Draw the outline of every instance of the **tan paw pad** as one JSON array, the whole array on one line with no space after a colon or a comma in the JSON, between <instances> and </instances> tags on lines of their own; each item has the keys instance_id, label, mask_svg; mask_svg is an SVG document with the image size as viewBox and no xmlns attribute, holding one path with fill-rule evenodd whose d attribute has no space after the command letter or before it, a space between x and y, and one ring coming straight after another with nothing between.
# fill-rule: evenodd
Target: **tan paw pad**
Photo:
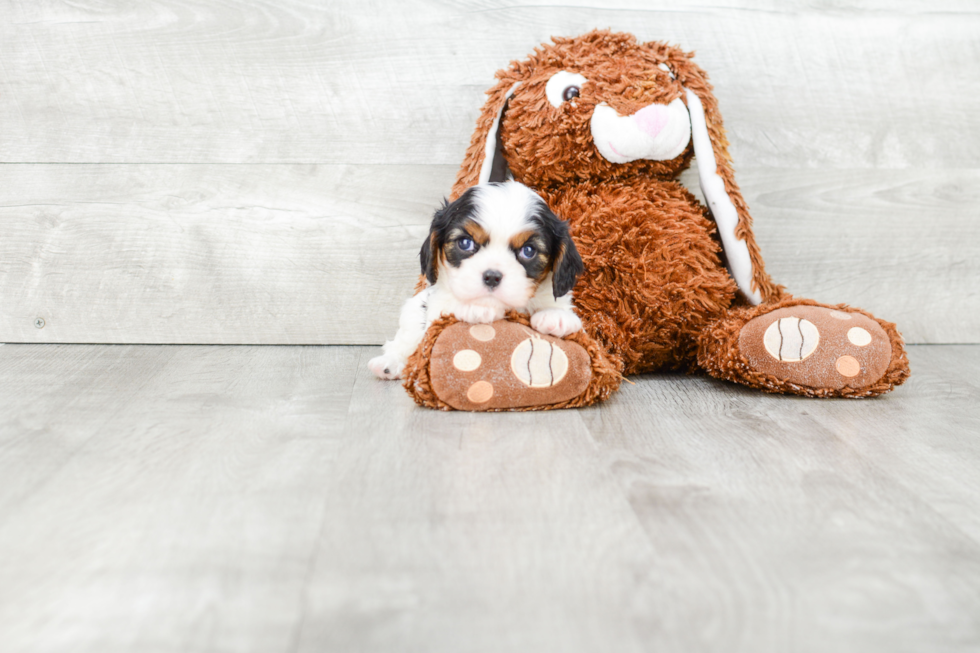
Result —
<instances>
[{"instance_id":1,"label":"tan paw pad","mask_svg":"<svg viewBox=\"0 0 980 653\"><path fill-rule=\"evenodd\" d=\"M475 370L479 367L482 361L482 357L475 351L470 349L465 349L456 353L453 359L453 366L460 371L467 372Z\"/></svg>"},{"instance_id":2,"label":"tan paw pad","mask_svg":"<svg viewBox=\"0 0 980 653\"><path fill-rule=\"evenodd\" d=\"M493 387L488 381L478 381L471 385L467 392L467 398L474 403L479 404L485 403L493 397L494 391Z\"/></svg>"},{"instance_id":3,"label":"tan paw pad","mask_svg":"<svg viewBox=\"0 0 980 653\"><path fill-rule=\"evenodd\" d=\"M511 370L518 379L527 386L534 388L550 387L561 382L568 370L568 357L560 347L539 337L531 337L520 342L514 350L511 359Z\"/></svg>"},{"instance_id":4,"label":"tan paw pad","mask_svg":"<svg viewBox=\"0 0 980 653\"><path fill-rule=\"evenodd\" d=\"M857 376L860 372L861 367L859 362L854 357L845 355L838 358L835 364L835 368L842 376L850 378Z\"/></svg>"},{"instance_id":5,"label":"tan paw pad","mask_svg":"<svg viewBox=\"0 0 980 653\"><path fill-rule=\"evenodd\" d=\"M792 362L804 360L815 351L819 343L819 332L813 323L807 320L794 317L786 317L774 321L765 332L764 339L764 345L768 353L778 361Z\"/></svg>"},{"instance_id":6,"label":"tan paw pad","mask_svg":"<svg viewBox=\"0 0 980 653\"><path fill-rule=\"evenodd\" d=\"M570 400L584 392L592 378L591 360L586 350L576 343L538 333L523 324L502 320L489 325L474 325L458 322L444 329L432 347L429 376L432 389L441 400L455 409L472 411L545 406Z\"/></svg>"},{"instance_id":7,"label":"tan paw pad","mask_svg":"<svg viewBox=\"0 0 980 653\"><path fill-rule=\"evenodd\" d=\"M872 336L868 331L860 327L855 327L848 330L847 335L849 341L853 344L860 347L866 346L872 342Z\"/></svg>"},{"instance_id":8,"label":"tan paw pad","mask_svg":"<svg viewBox=\"0 0 980 653\"><path fill-rule=\"evenodd\" d=\"M872 384L884 375L891 357L891 345L888 336L876 321L860 313L852 313L824 307L803 305L778 309L750 320L739 333L739 349L754 370L773 376L782 381L815 389L861 388Z\"/></svg>"},{"instance_id":9,"label":"tan paw pad","mask_svg":"<svg viewBox=\"0 0 980 653\"><path fill-rule=\"evenodd\" d=\"M482 342L489 342L495 337L496 333L494 327L489 324L478 324L470 327L469 331L471 336L475 339Z\"/></svg>"}]
</instances>

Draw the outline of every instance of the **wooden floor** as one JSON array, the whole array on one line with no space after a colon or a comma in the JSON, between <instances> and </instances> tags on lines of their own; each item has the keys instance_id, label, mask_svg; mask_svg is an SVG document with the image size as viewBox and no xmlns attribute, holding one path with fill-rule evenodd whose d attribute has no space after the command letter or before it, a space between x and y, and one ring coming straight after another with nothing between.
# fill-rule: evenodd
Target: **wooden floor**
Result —
<instances>
[{"instance_id":1,"label":"wooden floor","mask_svg":"<svg viewBox=\"0 0 980 653\"><path fill-rule=\"evenodd\" d=\"M909 351L914 373L907 385L880 399L859 401L771 397L705 378L668 375L640 376L600 408L549 413L476 415L418 410L397 384L370 379L365 364L373 347L34 345L0 345L0 650L12 652L409 651L726 651L977 651L980 641L980 346L915 346Z\"/></svg>"}]
</instances>

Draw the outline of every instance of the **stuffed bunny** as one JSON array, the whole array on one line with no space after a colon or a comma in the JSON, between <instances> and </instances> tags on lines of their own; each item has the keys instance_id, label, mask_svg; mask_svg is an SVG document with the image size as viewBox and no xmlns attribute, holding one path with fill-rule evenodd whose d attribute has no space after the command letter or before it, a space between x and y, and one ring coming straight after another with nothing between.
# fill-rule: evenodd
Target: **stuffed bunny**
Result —
<instances>
[{"instance_id":1,"label":"stuffed bunny","mask_svg":"<svg viewBox=\"0 0 980 653\"><path fill-rule=\"evenodd\" d=\"M847 305L830 306L790 296L770 279L752 231L752 220L734 177L721 116L705 72L692 62L692 55L661 42L640 43L630 34L594 31L575 38L556 38L498 73L453 186L451 200L473 185L512 178L534 189L557 215L568 221L586 270L574 289L574 301L587 333L622 375L665 369L701 370L714 377L773 392L820 397L869 397L885 393L908 378L909 367L901 336L894 325ZM420 403L446 408L431 393L431 378L445 373L426 367L433 342L411 360L405 386ZM707 207L676 181L694 157Z\"/></svg>"}]
</instances>

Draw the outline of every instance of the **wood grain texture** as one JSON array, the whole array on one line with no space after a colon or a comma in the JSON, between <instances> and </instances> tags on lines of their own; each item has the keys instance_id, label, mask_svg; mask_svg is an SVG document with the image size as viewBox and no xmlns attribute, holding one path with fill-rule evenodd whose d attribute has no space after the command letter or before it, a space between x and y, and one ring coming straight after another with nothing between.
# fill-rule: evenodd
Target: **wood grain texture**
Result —
<instances>
[{"instance_id":1,"label":"wood grain texture","mask_svg":"<svg viewBox=\"0 0 980 653\"><path fill-rule=\"evenodd\" d=\"M870 310L879 317L896 323L908 343L980 343L980 295L977 291L980 274L980 170L916 170L786 171L745 169L739 179L757 224L756 232L770 275L794 294L830 303L845 302Z\"/></svg>"},{"instance_id":2,"label":"wood grain texture","mask_svg":"<svg viewBox=\"0 0 980 653\"><path fill-rule=\"evenodd\" d=\"M670 597L651 608L649 614L670 615L645 628L650 650L801 651L969 650L980 638L980 623L971 615L980 605L980 561L973 556L978 544L973 514L980 496L975 480L961 472L961 465L975 468L980 452L972 435L980 426L980 411L960 398L977 394L975 347L912 347L910 364L925 384L902 388L878 401L819 401L765 395L710 379L649 376L622 391L615 402L583 416L658 554L647 573L651 583ZM921 460L894 452L930 449L936 449ZM942 608L953 604L966 611L955 616ZM923 553L938 545L942 554ZM934 473L949 479L924 479ZM909 485L910 473L921 482Z\"/></svg>"},{"instance_id":3,"label":"wood grain texture","mask_svg":"<svg viewBox=\"0 0 980 653\"><path fill-rule=\"evenodd\" d=\"M131 3L116 1L38 2L3 0L0 30L1 162L455 164L461 157L494 72L554 35L575 35L599 26L636 33L643 40L668 40L694 51L716 85L737 164L794 168L977 167L976 135L980 126L974 98L980 95L980 78L972 65L980 45L980 12L969 2L781 3L640 1L611 3L599 8L584 2L515 3L492 0L470 3L423 0L395 4L354 0L325 4L299 0L236 2L222 0Z\"/></svg>"},{"instance_id":4,"label":"wood grain texture","mask_svg":"<svg viewBox=\"0 0 980 653\"><path fill-rule=\"evenodd\" d=\"M6 237L0 240L0 293L4 298L0 341L194 343L381 343L397 324L397 309L410 294L418 272L418 251L441 193L451 185L452 172L449 168L366 166L3 166L5 205L0 211ZM38 315L46 321L42 330L34 327Z\"/></svg>"},{"instance_id":5,"label":"wood grain texture","mask_svg":"<svg viewBox=\"0 0 980 653\"><path fill-rule=\"evenodd\" d=\"M226 651L716 651L764 653L974 651L980 644L980 490L974 472L980 464L979 346L911 347L911 382L876 400L822 400L769 396L711 379L678 375L642 375L598 408L538 414L449 414L415 408L398 384L371 379L364 364L375 350L347 347L287 347L6 345L0 349L0 636L5 652Z\"/></svg>"},{"instance_id":6,"label":"wood grain texture","mask_svg":"<svg viewBox=\"0 0 980 653\"><path fill-rule=\"evenodd\" d=\"M352 349L51 346L31 349L7 345L3 350L0 464L4 480L0 505L0 621L5 651L114 650L285 650L302 614L302 594L323 517L323 483L339 440L347 434L344 418L361 352Z\"/></svg>"},{"instance_id":7,"label":"wood grain texture","mask_svg":"<svg viewBox=\"0 0 980 653\"><path fill-rule=\"evenodd\" d=\"M697 60L711 74L726 120L739 179L753 209L764 254L775 278L799 295L863 306L899 324L909 342L980 342L976 223L980 77L969 63L980 50L980 10L968 0L874 2L694 2L622 0L598 8L586 2L353 2L186 0L146 3L92 0L37 2L0 0L0 212L0 341L147 343L378 343L392 334L398 307L413 283L417 247L431 211L448 188L495 70L555 34L576 34L598 26L674 42L698 52Z\"/></svg>"},{"instance_id":8,"label":"wood grain texture","mask_svg":"<svg viewBox=\"0 0 980 653\"><path fill-rule=\"evenodd\" d=\"M44 342L329 344L379 344L394 334L400 304L409 296L417 274L418 252L432 212L451 185L454 166L0 165L0 342ZM980 342L980 297L974 288L980 275L980 223L977 219L980 173L976 170L779 170L746 168L738 176L756 221L756 232L771 275L797 295L860 306L898 324L909 343ZM697 190L697 173L685 173L684 183ZM34 326L38 316L46 321L42 330Z\"/></svg>"}]
</instances>

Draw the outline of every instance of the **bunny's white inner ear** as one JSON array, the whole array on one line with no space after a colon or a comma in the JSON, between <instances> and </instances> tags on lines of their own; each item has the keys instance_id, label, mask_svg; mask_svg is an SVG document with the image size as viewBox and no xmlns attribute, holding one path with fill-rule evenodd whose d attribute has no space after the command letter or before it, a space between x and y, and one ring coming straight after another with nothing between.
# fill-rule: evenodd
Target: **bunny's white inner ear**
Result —
<instances>
[{"instance_id":1,"label":"bunny's white inner ear","mask_svg":"<svg viewBox=\"0 0 980 653\"><path fill-rule=\"evenodd\" d=\"M697 95L685 88L688 108L691 119L691 130L701 189L711 214L716 223L728 264L728 268L739 289L746 299L754 305L762 303L761 294L752 288L754 274L747 243L737 237L735 232L739 219L737 211L725 188L724 180L717 173L717 163L708 131L702 103Z\"/></svg>"},{"instance_id":2,"label":"bunny's white inner ear","mask_svg":"<svg viewBox=\"0 0 980 653\"><path fill-rule=\"evenodd\" d=\"M522 82L517 82L509 90L499 108L487 136L485 144L485 154L477 184L505 181L513 177L501 152L499 128L506 105Z\"/></svg>"}]
</instances>

